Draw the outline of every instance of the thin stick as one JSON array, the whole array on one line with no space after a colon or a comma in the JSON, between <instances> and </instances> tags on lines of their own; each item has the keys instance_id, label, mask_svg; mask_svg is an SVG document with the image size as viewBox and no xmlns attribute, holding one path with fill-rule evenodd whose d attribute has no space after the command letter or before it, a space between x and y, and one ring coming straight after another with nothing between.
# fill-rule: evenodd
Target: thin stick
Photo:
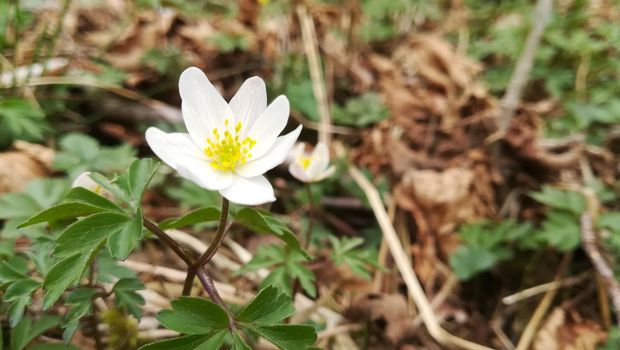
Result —
<instances>
[{"instance_id":1,"label":"thin stick","mask_svg":"<svg viewBox=\"0 0 620 350\"><path fill-rule=\"evenodd\" d=\"M620 285L614 276L613 270L609 265L600 252L597 243L596 235L593 229L592 221L592 217L590 213L584 213L581 217L581 225L582 241L586 252L592 263L604 282L606 286L614 307L618 324L620 327Z\"/></svg>"},{"instance_id":2,"label":"thin stick","mask_svg":"<svg viewBox=\"0 0 620 350\"><path fill-rule=\"evenodd\" d=\"M354 180L364 192L373 210L383 234L384 238L393 257L396 265L406 284L410 295L418 308L424 324L432 337L440 344L470 350L491 350L491 348L469 341L453 335L441 328L439 321L435 315L431 305L428 300L412 267L393 227L377 190L364 176L356 167L352 166L349 169L349 173Z\"/></svg>"},{"instance_id":3,"label":"thin stick","mask_svg":"<svg viewBox=\"0 0 620 350\"><path fill-rule=\"evenodd\" d=\"M311 80L312 80L313 93L316 100L321 124L321 128L319 132L319 141L325 143L329 148L331 137L331 116L327 96L317 41L315 27L312 17L308 13L304 5L300 4L297 8L297 12L299 19L304 47L308 60Z\"/></svg>"},{"instance_id":4,"label":"thin stick","mask_svg":"<svg viewBox=\"0 0 620 350\"><path fill-rule=\"evenodd\" d=\"M214 284L213 280L207 271L203 268L198 268L196 273L200 281L204 288L207 292L212 300L221 307L227 314L229 318L229 326L232 332L236 329L234 317L225 305Z\"/></svg>"},{"instance_id":5,"label":"thin stick","mask_svg":"<svg viewBox=\"0 0 620 350\"><path fill-rule=\"evenodd\" d=\"M502 302L506 305L510 305L542 293L548 292L549 290L558 289L563 287L570 286L577 284L587 279L590 275L592 274L588 271L579 275L564 279L560 281L554 281L546 283L529 288L523 290L511 295L502 298Z\"/></svg>"},{"instance_id":6,"label":"thin stick","mask_svg":"<svg viewBox=\"0 0 620 350\"><path fill-rule=\"evenodd\" d=\"M528 350L541 322L557 293L558 289L550 289L545 295L537 307L520 338L516 348L516 350ZM572 258L572 253L567 253L564 257L554 279L557 282L561 280L563 274Z\"/></svg>"},{"instance_id":7,"label":"thin stick","mask_svg":"<svg viewBox=\"0 0 620 350\"><path fill-rule=\"evenodd\" d=\"M553 0L538 0L536 6L533 18L532 28L528 34L523 51L520 56L517 62L506 91L501 101L501 112L499 120L499 132L504 133L510 124L510 121L521 99L522 94L530 74L538 47L541 40L544 29L550 17L552 8Z\"/></svg>"}]
</instances>

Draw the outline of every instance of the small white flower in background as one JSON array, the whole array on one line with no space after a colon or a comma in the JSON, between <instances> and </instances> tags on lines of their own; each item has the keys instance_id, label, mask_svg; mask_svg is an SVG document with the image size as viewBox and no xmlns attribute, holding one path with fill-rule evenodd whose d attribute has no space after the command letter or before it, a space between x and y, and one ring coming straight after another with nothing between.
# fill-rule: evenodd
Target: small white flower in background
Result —
<instances>
[{"instance_id":1,"label":"small white flower in background","mask_svg":"<svg viewBox=\"0 0 620 350\"><path fill-rule=\"evenodd\" d=\"M89 190L101 195L107 195L108 191L106 190L100 185L94 181L91 177L91 172L83 172L75 178L72 184L72 187L82 187Z\"/></svg>"},{"instance_id":2,"label":"small white flower in background","mask_svg":"<svg viewBox=\"0 0 620 350\"><path fill-rule=\"evenodd\" d=\"M252 77L244 82L229 103L225 101L201 70L191 66L181 74L179 86L182 103L182 114L188 133L166 133L154 127L149 128L146 132L147 143L158 157L184 177L209 190L218 190L222 196L235 203L249 205L256 205L275 201L273 188L263 174L283 162L301 132L301 125L288 134L278 137L286 126L289 116L289 102L285 96L278 96L268 107L265 84L259 77Z\"/></svg>"},{"instance_id":3,"label":"small white flower in background","mask_svg":"<svg viewBox=\"0 0 620 350\"><path fill-rule=\"evenodd\" d=\"M335 171L335 167L329 165L330 161L329 151L327 147L324 143L318 143L312 152L305 151L305 143L298 143L293 149L289 157L289 171L294 177L303 182L318 182L332 175Z\"/></svg>"}]
</instances>

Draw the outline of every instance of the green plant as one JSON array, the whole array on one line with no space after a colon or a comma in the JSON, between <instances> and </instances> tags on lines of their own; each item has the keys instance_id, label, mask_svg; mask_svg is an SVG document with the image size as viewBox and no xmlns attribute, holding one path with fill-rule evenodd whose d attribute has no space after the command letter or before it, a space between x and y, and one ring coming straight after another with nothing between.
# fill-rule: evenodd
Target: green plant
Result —
<instances>
[{"instance_id":1,"label":"green plant","mask_svg":"<svg viewBox=\"0 0 620 350\"><path fill-rule=\"evenodd\" d=\"M38 141L42 140L45 133L49 128L45 120L45 115L42 110L34 105L30 102L19 98L8 98L0 100L0 147L4 148L10 146L14 140L18 139L32 141Z\"/></svg>"}]
</instances>

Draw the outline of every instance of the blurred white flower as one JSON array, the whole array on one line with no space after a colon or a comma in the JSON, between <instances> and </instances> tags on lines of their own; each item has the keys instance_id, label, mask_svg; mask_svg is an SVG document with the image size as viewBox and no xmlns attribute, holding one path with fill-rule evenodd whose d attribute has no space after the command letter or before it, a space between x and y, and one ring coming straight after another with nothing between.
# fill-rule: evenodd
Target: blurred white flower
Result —
<instances>
[{"instance_id":1,"label":"blurred white flower","mask_svg":"<svg viewBox=\"0 0 620 350\"><path fill-rule=\"evenodd\" d=\"M253 77L245 81L229 103L225 101L201 70L191 66L181 74L179 85L183 117L188 133L166 133L154 127L149 128L146 132L147 142L156 155L182 176L209 190L218 190L222 196L235 203L249 205L256 205L275 201L273 187L262 174L283 162L301 132L301 125L285 136L278 136L286 126L289 115L289 102L285 96L278 96L268 107L265 84L259 77Z\"/></svg>"},{"instance_id":2,"label":"blurred white flower","mask_svg":"<svg viewBox=\"0 0 620 350\"><path fill-rule=\"evenodd\" d=\"M89 190L101 195L107 196L108 192L100 185L93 180L91 176L91 172L83 172L75 178L72 184L72 187L82 187Z\"/></svg>"},{"instance_id":3,"label":"blurred white flower","mask_svg":"<svg viewBox=\"0 0 620 350\"><path fill-rule=\"evenodd\" d=\"M303 182L318 182L332 175L335 171L335 167L329 165L330 161L329 151L327 147L324 143L318 143L312 152L305 152L305 143L298 143L293 149L289 157L289 171L294 177Z\"/></svg>"}]
</instances>

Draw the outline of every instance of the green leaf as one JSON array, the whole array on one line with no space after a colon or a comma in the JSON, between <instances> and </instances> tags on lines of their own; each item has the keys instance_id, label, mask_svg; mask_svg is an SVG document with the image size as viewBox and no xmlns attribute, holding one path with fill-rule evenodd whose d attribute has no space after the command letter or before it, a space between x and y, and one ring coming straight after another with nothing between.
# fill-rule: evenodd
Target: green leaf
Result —
<instances>
[{"instance_id":1,"label":"green leaf","mask_svg":"<svg viewBox=\"0 0 620 350\"><path fill-rule=\"evenodd\" d=\"M7 261L2 260L0 263L0 285L8 282L12 282L23 279L28 279L29 277L28 275L20 271L19 269L12 265Z\"/></svg>"},{"instance_id":2,"label":"green leaf","mask_svg":"<svg viewBox=\"0 0 620 350\"><path fill-rule=\"evenodd\" d=\"M620 233L620 212L608 212L600 215L597 221L597 225L601 228L606 228L617 234Z\"/></svg>"},{"instance_id":3,"label":"green leaf","mask_svg":"<svg viewBox=\"0 0 620 350\"><path fill-rule=\"evenodd\" d=\"M18 139L30 141L38 141L43 139L44 133L49 127L45 121L43 111L28 101L23 99L11 98L4 96L0 103L0 147L4 147L10 145L12 141Z\"/></svg>"},{"instance_id":4,"label":"green leaf","mask_svg":"<svg viewBox=\"0 0 620 350\"><path fill-rule=\"evenodd\" d=\"M67 257L79 253L85 253L90 252L109 236L126 228L131 219L125 215L111 212L104 212L89 216L78 221L69 226L61 235L57 240L58 245L53 252L54 256L61 257Z\"/></svg>"},{"instance_id":5,"label":"green leaf","mask_svg":"<svg viewBox=\"0 0 620 350\"><path fill-rule=\"evenodd\" d=\"M530 193L530 196L536 200L553 208L566 210L575 215L580 215L585 211L586 205L584 197L580 194L574 191L559 189L548 186L543 186L542 191Z\"/></svg>"},{"instance_id":6,"label":"green leaf","mask_svg":"<svg viewBox=\"0 0 620 350\"><path fill-rule=\"evenodd\" d=\"M45 310L50 308L58 299L68 287L77 283L80 279L90 260L90 254L80 253L62 260L52 267L45 279L43 286L45 292L43 300L43 309Z\"/></svg>"},{"instance_id":7,"label":"green leaf","mask_svg":"<svg viewBox=\"0 0 620 350\"><path fill-rule=\"evenodd\" d=\"M135 292L138 290L143 290L144 286L138 279L132 278L122 278L114 285L113 289L116 299L116 304L120 307L124 308L137 319L140 319L141 311L139 305L143 305L145 303L144 298L139 294Z\"/></svg>"},{"instance_id":8,"label":"green leaf","mask_svg":"<svg viewBox=\"0 0 620 350\"><path fill-rule=\"evenodd\" d=\"M460 280L467 280L476 274L489 269L495 265L498 261L499 257L491 251L483 247L475 245L465 245L458 248L450 258L449 261L450 265L454 272Z\"/></svg>"},{"instance_id":9,"label":"green leaf","mask_svg":"<svg viewBox=\"0 0 620 350\"><path fill-rule=\"evenodd\" d=\"M92 301L94 296L100 291L94 288L81 287L83 288L78 288L68 294L65 300L65 304L71 306L71 307L65 316L65 322L63 326L65 330L63 334L63 339L67 342L69 342L78 328L80 320L84 317L92 314Z\"/></svg>"},{"instance_id":10,"label":"green leaf","mask_svg":"<svg viewBox=\"0 0 620 350\"><path fill-rule=\"evenodd\" d=\"M295 310L291 300L286 294L282 293L276 288L272 286L270 286L260 291L258 295L247 304L242 310L237 313L236 318L239 322L247 323L270 324L280 321L293 314Z\"/></svg>"},{"instance_id":11,"label":"green leaf","mask_svg":"<svg viewBox=\"0 0 620 350\"><path fill-rule=\"evenodd\" d=\"M44 315L38 321L33 324L31 319L28 317L24 318L11 332L11 345L10 350L20 350L24 348L34 339L48 330L60 324L60 318L56 316Z\"/></svg>"},{"instance_id":12,"label":"green leaf","mask_svg":"<svg viewBox=\"0 0 620 350\"><path fill-rule=\"evenodd\" d=\"M202 348L202 345L210 339L211 335L187 335L181 337L170 339L165 340L152 343L145 345L139 348L139 350L205 350L208 348ZM219 350L219 348L211 348L215 350ZM218 332L217 334L224 333L222 332Z\"/></svg>"},{"instance_id":13,"label":"green leaf","mask_svg":"<svg viewBox=\"0 0 620 350\"><path fill-rule=\"evenodd\" d=\"M45 343L43 344L38 344L31 347L27 350L80 350L79 348L75 346L70 344L58 343Z\"/></svg>"},{"instance_id":14,"label":"green leaf","mask_svg":"<svg viewBox=\"0 0 620 350\"><path fill-rule=\"evenodd\" d=\"M543 223L541 231L539 234L548 244L562 251L569 251L579 246L581 239L581 233L578 219L573 214L562 211L551 211Z\"/></svg>"},{"instance_id":15,"label":"green leaf","mask_svg":"<svg viewBox=\"0 0 620 350\"><path fill-rule=\"evenodd\" d=\"M12 301L18 298L25 296L30 296L40 285L40 283L31 279L22 279L16 281L9 286L6 290L3 297L4 301Z\"/></svg>"},{"instance_id":16,"label":"green leaf","mask_svg":"<svg viewBox=\"0 0 620 350\"><path fill-rule=\"evenodd\" d=\"M220 216L220 210L212 207L208 207L194 210L190 212L179 218L173 219L168 219L164 221L159 225L161 229L165 230L179 228L194 225L203 222L214 221L219 220Z\"/></svg>"},{"instance_id":17,"label":"green leaf","mask_svg":"<svg viewBox=\"0 0 620 350\"><path fill-rule=\"evenodd\" d=\"M132 162L127 173L124 173L118 177L117 184L122 188L130 195L130 203L136 210L140 205L144 191L154 175L158 167L159 163L150 158L146 158L144 159L138 159Z\"/></svg>"},{"instance_id":18,"label":"green leaf","mask_svg":"<svg viewBox=\"0 0 620 350\"><path fill-rule=\"evenodd\" d=\"M273 234L285 242L292 248L301 252L308 257L307 253L302 249L297 238L286 225L281 222L269 213L246 207L236 213L235 218L237 222L258 233L262 233Z\"/></svg>"},{"instance_id":19,"label":"green leaf","mask_svg":"<svg viewBox=\"0 0 620 350\"><path fill-rule=\"evenodd\" d=\"M204 334L229 328L229 318L227 314L221 307L214 303L205 299L189 297L182 297L171 302L172 310L163 310L158 313L157 318L166 328L182 333L189 334Z\"/></svg>"},{"instance_id":20,"label":"green leaf","mask_svg":"<svg viewBox=\"0 0 620 350\"><path fill-rule=\"evenodd\" d=\"M104 211L105 209L87 204L89 203L75 201L69 202L62 203L42 211L31 218L27 221L19 225L18 229L40 223L52 221L60 219L66 219L84 216Z\"/></svg>"},{"instance_id":21,"label":"green leaf","mask_svg":"<svg viewBox=\"0 0 620 350\"><path fill-rule=\"evenodd\" d=\"M113 211L123 212L123 209L122 209L114 203L105 197L98 194L92 191L82 187L75 187L69 192L65 198L66 201L78 201L85 202L93 206Z\"/></svg>"},{"instance_id":22,"label":"green leaf","mask_svg":"<svg viewBox=\"0 0 620 350\"><path fill-rule=\"evenodd\" d=\"M252 350L243 339L239 333L235 332L233 335L233 350Z\"/></svg>"},{"instance_id":23,"label":"green leaf","mask_svg":"<svg viewBox=\"0 0 620 350\"><path fill-rule=\"evenodd\" d=\"M284 350L295 350L306 349L314 344L317 338L315 330L313 327L305 325L290 325L274 325L266 326L260 325L253 328L254 331Z\"/></svg>"},{"instance_id":24,"label":"green leaf","mask_svg":"<svg viewBox=\"0 0 620 350\"><path fill-rule=\"evenodd\" d=\"M112 257L122 260L124 260L128 257L135 245L137 245L142 233L142 229L143 219L141 209L139 209L138 214L134 216L134 218L129 221L124 223L122 228L112 231L109 236L107 242L108 248Z\"/></svg>"}]
</instances>

